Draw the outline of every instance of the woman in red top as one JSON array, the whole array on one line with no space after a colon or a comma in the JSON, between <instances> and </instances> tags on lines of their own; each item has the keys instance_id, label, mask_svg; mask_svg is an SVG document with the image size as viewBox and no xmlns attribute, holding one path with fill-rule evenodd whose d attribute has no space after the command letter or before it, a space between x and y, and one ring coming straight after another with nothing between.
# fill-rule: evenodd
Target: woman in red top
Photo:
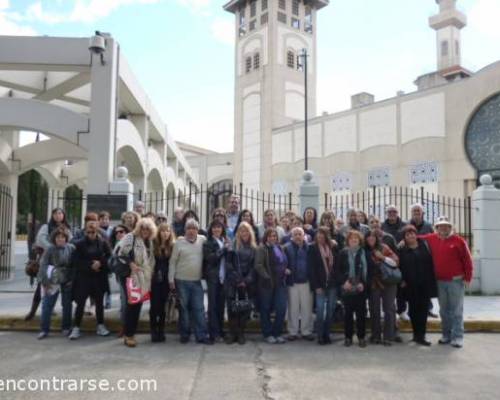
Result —
<instances>
[{"instance_id":1,"label":"woman in red top","mask_svg":"<svg viewBox=\"0 0 500 400\"><path fill-rule=\"evenodd\" d=\"M383 282L381 268L383 262L397 269L399 262L398 256L385 244L381 242L378 234L372 230L366 234L365 238L366 248L366 254L368 270L368 279L370 291L370 302L371 328L372 334L370 338L370 342L376 344L382 343L389 347L395 339L396 315L395 302L397 291L397 284L388 284ZM380 313L381 303L384 311L384 319L383 342L381 338L381 317Z\"/></svg>"}]
</instances>

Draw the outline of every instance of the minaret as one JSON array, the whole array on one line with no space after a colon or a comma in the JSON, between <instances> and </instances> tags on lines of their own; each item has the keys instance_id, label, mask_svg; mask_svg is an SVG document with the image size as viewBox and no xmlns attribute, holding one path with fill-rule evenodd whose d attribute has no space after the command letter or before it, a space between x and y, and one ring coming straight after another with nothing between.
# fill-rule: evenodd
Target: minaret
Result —
<instances>
[{"instance_id":1,"label":"minaret","mask_svg":"<svg viewBox=\"0 0 500 400\"><path fill-rule=\"evenodd\" d=\"M437 52L437 63L438 71L446 70L461 65L461 40L460 33L461 29L465 27L467 23L467 19L465 15L456 8L456 0L435 0L440 7L440 11L437 15L430 17L429 22L430 27L436 30Z\"/></svg>"},{"instance_id":2,"label":"minaret","mask_svg":"<svg viewBox=\"0 0 500 400\"><path fill-rule=\"evenodd\" d=\"M235 74L234 145L235 151L233 180L236 185L241 181L248 189L270 191L273 183L272 170L272 129L285 125L304 118L304 73L298 66L297 56L306 48L308 53L308 107L309 117L316 116L316 10L328 5L329 0L232 0L223 7L235 15Z\"/></svg>"}]
</instances>

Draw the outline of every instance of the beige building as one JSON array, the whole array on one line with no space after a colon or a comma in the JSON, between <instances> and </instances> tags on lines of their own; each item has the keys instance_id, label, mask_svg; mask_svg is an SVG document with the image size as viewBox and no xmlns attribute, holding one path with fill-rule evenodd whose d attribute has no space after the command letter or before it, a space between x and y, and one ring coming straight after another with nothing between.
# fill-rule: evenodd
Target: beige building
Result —
<instances>
[{"instance_id":1,"label":"beige building","mask_svg":"<svg viewBox=\"0 0 500 400\"><path fill-rule=\"evenodd\" d=\"M500 95L500 61L473 73L461 66L461 29L466 26L466 16L456 9L456 0L436 0L440 11L429 20L430 27L436 31L437 71L415 79L417 90L410 94L399 93L396 97L376 102L370 93L362 93L352 96L352 109L315 117L316 55L316 11L329 4L327 0L305 2L297 0L233 0L224 6L225 10L234 13L237 33L235 51L235 147L233 179L252 188L279 193L296 192L304 166L304 73L297 65L297 57L305 48L308 53L309 110L308 139L309 168L315 171L322 193L349 193L382 186L424 187L427 192L464 198L475 188L479 170L500 176Z\"/></svg>"}]
</instances>

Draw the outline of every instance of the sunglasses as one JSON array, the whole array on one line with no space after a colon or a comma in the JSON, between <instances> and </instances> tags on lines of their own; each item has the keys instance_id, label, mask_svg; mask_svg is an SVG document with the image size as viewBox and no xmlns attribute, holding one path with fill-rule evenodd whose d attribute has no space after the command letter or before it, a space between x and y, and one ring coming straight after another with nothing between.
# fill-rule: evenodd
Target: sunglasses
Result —
<instances>
[{"instance_id":1,"label":"sunglasses","mask_svg":"<svg viewBox=\"0 0 500 400\"><path fill-rule=\"evenodd\" d=\"M94 231L87 231L86 234L89 235L95 234L98 232Z\"/></svg>"},{"instance_id":2,"label":"sunglasses","mask_svg":"<svg viewBox=\"0 0 500 400\"><path fill-rule=\"evenodd\" d=\"M122 234L126 232L123 230L116 230L116 234Z\"/></svg>"}]
</instances>

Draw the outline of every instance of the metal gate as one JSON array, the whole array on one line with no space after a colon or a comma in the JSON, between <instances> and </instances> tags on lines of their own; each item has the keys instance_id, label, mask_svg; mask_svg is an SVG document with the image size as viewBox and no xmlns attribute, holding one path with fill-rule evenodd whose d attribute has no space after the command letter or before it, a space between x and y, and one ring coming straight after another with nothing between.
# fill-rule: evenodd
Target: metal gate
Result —
<instances>
[{"instance_id":1,"label":"metal gate","mask_svg":"<svg viewBox=\"0 0 500 400\"><path fill-rule=\"evenodd\" d=\"M13 199L10 190L7 186L0 184L0 280L5 280L9 279L13 268L11 264L12 226L12 211Z\"/></svg>"}]
</instances>

